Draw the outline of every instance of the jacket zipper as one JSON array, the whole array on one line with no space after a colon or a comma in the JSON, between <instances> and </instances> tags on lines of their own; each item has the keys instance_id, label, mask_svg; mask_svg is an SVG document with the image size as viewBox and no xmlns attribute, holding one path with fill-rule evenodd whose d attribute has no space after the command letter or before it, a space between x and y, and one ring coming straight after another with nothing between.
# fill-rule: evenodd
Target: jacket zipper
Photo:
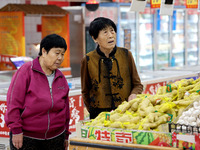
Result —
<instances>
[{"instance_id":1,"label":"jacket zipper","mask_svg":"<svg viewBox=\"0 0 200 150\"><path fill-rule=\"evenodd\" d=\"M50 124L50 114L49 113L51 109L52 109L54 105L52 92L53 90L52 91L53 85L53 83L55 79L55 77L53 81L51 87L49 87L50 92L51 96L52 104L51 108L49 109L47 114L48 116L48 125L47 130L45 134L45 140L47 138L47 134L49 130ZM48 80L48 79L47 78L47 80Z\"/></svg>"},{"instance_id":2,"label":"jacket zipper","mask_svg":"<svg viewBox=\"0 0 200 150\"><path fill-rule=\"evenodd\" d=\"M51 108L52 110L53 106L53 100L52 91L51 90L53 86L50 88L49 86L50 94L51 94L52 106L48 111L47 116L48 114L48 125L47 129L45 133L45 140L47 138L47 134L49 130L50 122L50 116L49 113ZM43 73L39 71L34 69L34 70L39 72L45 75L45 76L47 76ZM57 78L59 77L57 77L55 78L54 79L52 83L52 86L54 81L56 78ZM47 81L48 82L48 78ZM46 78L47 78L48 77L46 77ZM50 84L48 84L48 85L49 85Z\"/></svg>"}]
</instances>

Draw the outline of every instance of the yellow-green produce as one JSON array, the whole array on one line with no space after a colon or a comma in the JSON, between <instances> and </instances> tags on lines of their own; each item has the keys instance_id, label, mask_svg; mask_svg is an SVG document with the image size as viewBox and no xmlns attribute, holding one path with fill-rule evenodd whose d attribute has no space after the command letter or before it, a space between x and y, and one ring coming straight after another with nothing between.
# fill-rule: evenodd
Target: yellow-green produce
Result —
<instances>
[{"instance_id":1,"label":"yellow-green produce","mask_svg":"<svg viewBox=\"0 0 200 150\"><path fill-rule=\"evenodd\" d=\"M95 119L93 119L86 123L86 125L93 126L101 126L113 128L135 129L138 130L157 130L162 129L161 125L173 120L183 112L185 108L191 104L196 100L200 98L200 78L196 79L197 80L191 79L183 79L167 85L159 87L155 95L145 94L138 94L136 98L130 101L129 102L125 101L121 104L116 109L111 112L103 112L98 115Z\"/></svg>"}]
</instances>

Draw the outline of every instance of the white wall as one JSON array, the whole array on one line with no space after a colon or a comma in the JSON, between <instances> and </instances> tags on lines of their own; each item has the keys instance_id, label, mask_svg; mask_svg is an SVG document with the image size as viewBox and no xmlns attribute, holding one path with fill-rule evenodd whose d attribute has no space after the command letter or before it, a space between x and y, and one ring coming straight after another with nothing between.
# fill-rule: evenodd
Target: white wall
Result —
<instances>
[{"instance_id":1,"label":"white wall","mask_svg":"<svg viewBox=\"0 0 200 150\"><path fill-rule=\"evenodd\" d=\"M47 4L48 2L48 0L31 0L31 4Z\"/></svg>"},{"instance_id":2,"label":"white wall","mask_svg":"<svg viewBox=\"0 0 200 150\"><path fill-rule=\"evenodd\" d=\"M37 29L37 25L41 25L41 16L37 15L33 15L35 16L25 16L25 40L26 46L25 44L26 52L26 56L29 56L34 58L38 56L39 49L36 46L40 43L41 39L41 32L38 32Z\"/></svg>"}]
</instances>

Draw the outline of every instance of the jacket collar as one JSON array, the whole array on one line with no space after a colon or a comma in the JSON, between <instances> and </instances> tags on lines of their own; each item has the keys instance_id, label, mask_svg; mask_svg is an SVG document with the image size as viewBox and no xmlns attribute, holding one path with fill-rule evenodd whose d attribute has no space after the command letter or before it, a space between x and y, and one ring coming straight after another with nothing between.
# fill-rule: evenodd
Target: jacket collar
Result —
<instances>
[{"instance_id":1,"label":"jacket collar","mask_svg":"<svg viewBox=\"0 0 200 150\"><path fill-rule=\"evenodd\" d=\"M32 69L37 71L45 75L44 71L43 71L39 62L39 57L38 57L34 59L32 63ZM57 69L55 71L55 77L62 76L62 72Z\"/></svg>"},{"instance_id":2,"label":"jacket collar","mask_svg":"<svg viewBox=\"0 0 200 150\"><path fill-rule=\"evenodd\" d=\"M106 57L104 53L100 50L99 45L98 45L96 49L98 54L104 57ZM115 46L112 51L109 55L109 57L115 56L114 55L116 52L117 47Z\"/></svg>"}]
</instances>

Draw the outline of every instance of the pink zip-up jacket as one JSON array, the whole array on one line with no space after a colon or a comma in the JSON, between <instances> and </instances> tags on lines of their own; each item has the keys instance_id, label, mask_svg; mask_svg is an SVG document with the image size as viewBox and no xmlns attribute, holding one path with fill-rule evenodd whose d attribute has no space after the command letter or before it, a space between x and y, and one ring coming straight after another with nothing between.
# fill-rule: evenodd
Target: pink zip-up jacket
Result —
<instances>
[{"instance_id":1,"label":"pink zip-up jacket","mask_svg":"<svg viewBox=\"0 0 200 150\"><path fill-rule=\"evenodd\" d=\"M55 77L52 84L52 94L51 94L49 85L48 80L39 63L39 58L37 58L32 61L25 63L14 75L11 82L7 95L7 109L5 118L6 124L10 129L13 134L18 134L23 133L24 136L26 136L38 139L49 139L57 136L65 132L66 134L66 138L67 140L70 133L69 128L70 113L69 108L69 100L68 96L69 92L69 87L67 81L61 71L57 69L55 71Z\"/></svg>"}]
</instances>

